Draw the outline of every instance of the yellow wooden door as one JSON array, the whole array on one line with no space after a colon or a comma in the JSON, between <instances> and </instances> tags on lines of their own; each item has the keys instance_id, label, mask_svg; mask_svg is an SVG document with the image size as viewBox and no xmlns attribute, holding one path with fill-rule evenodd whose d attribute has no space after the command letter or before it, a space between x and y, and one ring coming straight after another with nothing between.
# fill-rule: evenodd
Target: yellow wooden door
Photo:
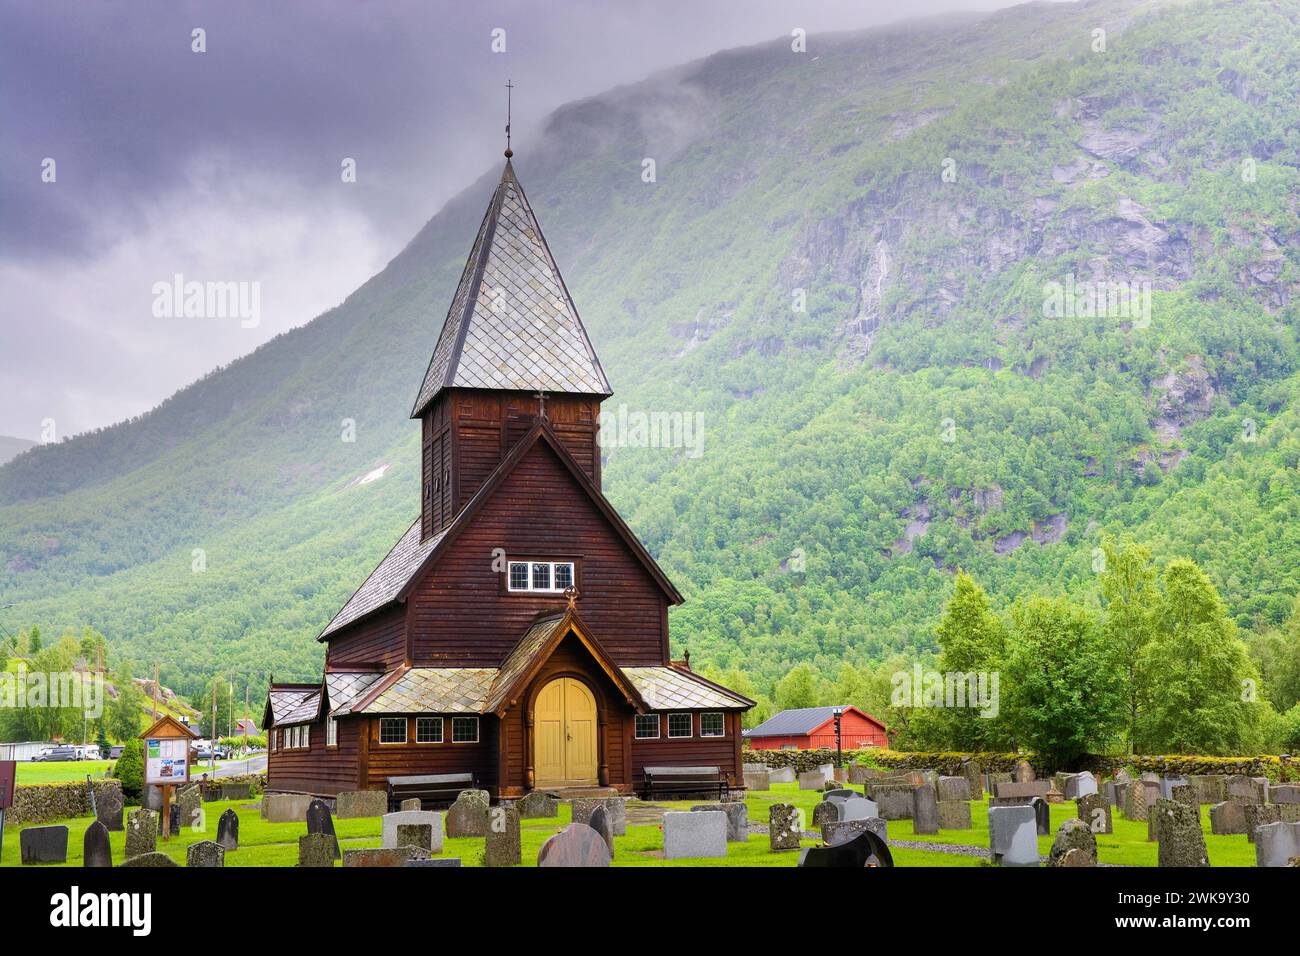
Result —
<instances>
[{"instance_id":1,"label":"yellow wooden door","mask_svg":"<svg viewBox=\"0 0 1300 956\"><path fill-rule=\"evenodd\" d=\"M598 781L597 763L598 735L595 698L582 682L569 678L558 678L544 687L537 699L534 717L535 774L538 787L593 785Z\"/></svg>"}]
</instances>

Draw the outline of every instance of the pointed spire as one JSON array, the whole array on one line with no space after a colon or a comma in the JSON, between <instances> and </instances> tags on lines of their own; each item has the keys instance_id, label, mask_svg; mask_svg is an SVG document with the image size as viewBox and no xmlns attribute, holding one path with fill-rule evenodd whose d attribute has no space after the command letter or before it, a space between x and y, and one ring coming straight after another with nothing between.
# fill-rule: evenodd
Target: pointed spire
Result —
<instances>
[{"instance_id":1,"label":"pointed spire","mask_svg":"<svg viewBox=\"0 0 1300 956\"><path fill-rule=\"evenodd\" d=\"M508 157L500 180L479 229L411 414L418 418L444 388L469 388L607 396L613 393Z\"/></svg>"}]
</instances>

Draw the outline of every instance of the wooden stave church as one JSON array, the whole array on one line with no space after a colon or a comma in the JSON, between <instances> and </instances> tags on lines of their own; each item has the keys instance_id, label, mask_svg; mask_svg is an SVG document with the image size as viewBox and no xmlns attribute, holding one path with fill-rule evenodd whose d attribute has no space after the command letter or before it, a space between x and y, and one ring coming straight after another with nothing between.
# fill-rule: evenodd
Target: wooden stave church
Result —
<instances>
[{"instance_id":1,"label":"wooden stave church","mask_svg":"<svg viewBox=\"0 0 1300 956\"><path fill-rule=\"evenodd\" d=\"M688 662L670 659L668 609L684 599L600 490L599 405L613 393L507 154L504 171L479 228L411 415L422 422L421 515L318 637L326 646L325 673L319 684L272 683L262 719L269 738L268 790L331 796L350 790L385 789L389 777L471 772L497 798L516 798L534 789L605 787L624 794L641 790L646 766L718 766L732 787L743 787L741 716L754 702L691 671Z\"/></svg>"}]
</instances>

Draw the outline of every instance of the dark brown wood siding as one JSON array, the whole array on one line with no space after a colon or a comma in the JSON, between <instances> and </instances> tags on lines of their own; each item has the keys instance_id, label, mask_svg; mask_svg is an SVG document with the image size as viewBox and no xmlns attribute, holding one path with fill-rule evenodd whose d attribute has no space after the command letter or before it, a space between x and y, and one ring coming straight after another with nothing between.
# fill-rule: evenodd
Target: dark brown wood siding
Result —
<instances>
[{"instance_id":1,"label":"dark brown wood siding","mask_svg":"<svg viewBox=\"0 0 1300 956\"><path fill-rule=\"evenodd\" d=\"M342 630L329 638L326 659L326 670L356 668L390 669L402 663L405 657L406 642L405 627L405 608L396 604Z\"/></svg>"},{"instance_id":2,"label":"dark brown wood siding","mask_svg":"<svg viewBox=\"0 0 1300 956\"><path fill-rule=\"evenodd\" d=\"M327 747L325 721L321 720L310 727L310 747L306 749L286 749L278 747L268 755L268 790L302 792L332 797L340 792L358 789L358 760L362 718L344 718L338 721L337 747Z\"/></svg>"},{"instance_id":3,"label":"dark brown wood siding","mask_svg":"<svg viewBox=\"0 0 1300 956\"><path fill-rule=\"evenodd\" d=\"M446 550L410 595L414 666L498 666L539 612L562 609L565 602L563 596L508 593L498 556L575 561L580 613L596 637L619 665L664 663L667 597L549 447L539 441L498 488L473 521Z\"/></svg>"},{"instance_id":4,"label":"dark brown wood siding","mask_svg":"<svg viewBox=\"0 0 1300 956\"><path fill-rule=\"evenodd\" d=\"M661 719L660 739L635 739L631 741L633 785L639 792L644 782L644 767L649 766L719 766L727 773L731 786L743 785L740 739L741 723L739 714L732 712L724 713L725 737L700 737L700 712L692 712L692 738L667 738L667 711L658 715Z\"/></svg>"},{"instance_id":5,"label":"dark brown wood siding","mask_svg":"<svg viewBox=\"0 0 1300 956\"><path fill-rule=\"evenodd\" d=\"M368 717L368 760L366 769L367 789L386 789L388 777L428 774L473 772L477 776L481 785L495 792L497 782L498 722L494 716L480 716L479 743L452 743L452 715L444 715L444 741L436 744L415 744L415 719L413 715L408 718L407 744L380 744L379 739L380 717Z\"/></svg>"}]
</instances>

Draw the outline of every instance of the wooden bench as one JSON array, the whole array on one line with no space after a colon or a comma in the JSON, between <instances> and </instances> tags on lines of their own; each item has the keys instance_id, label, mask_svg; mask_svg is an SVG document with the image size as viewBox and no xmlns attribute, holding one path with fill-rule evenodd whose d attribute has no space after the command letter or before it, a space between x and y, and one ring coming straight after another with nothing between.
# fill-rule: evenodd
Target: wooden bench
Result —
<instances>
[{"instance_id":1,"label":"wooden bench","mask_svg":"<svg viewBox=\"0 0 1300 956\"><path fill-rule=\"evenodd\" d=\"M405 799L420 798L422 810L427 804L452 803L463 790L479 789L477 779L473 773L460 773L413 776L388 777L388 799L390 811L397 811Z\"/></svg>"},{"instance_id":2,"label":"wooden bench","mask_svg":"<svg viewBox=\"0 0 1300 956\"><path fill-rule=\"evenodd\" d=\"M647 800L653 799L655 795L708 793L717 792L719 801L728 797L729 785L725 774L719 766L691 766L687 767L645 767L644 772L644 788Z\"/></svg>"}]
</instances>

